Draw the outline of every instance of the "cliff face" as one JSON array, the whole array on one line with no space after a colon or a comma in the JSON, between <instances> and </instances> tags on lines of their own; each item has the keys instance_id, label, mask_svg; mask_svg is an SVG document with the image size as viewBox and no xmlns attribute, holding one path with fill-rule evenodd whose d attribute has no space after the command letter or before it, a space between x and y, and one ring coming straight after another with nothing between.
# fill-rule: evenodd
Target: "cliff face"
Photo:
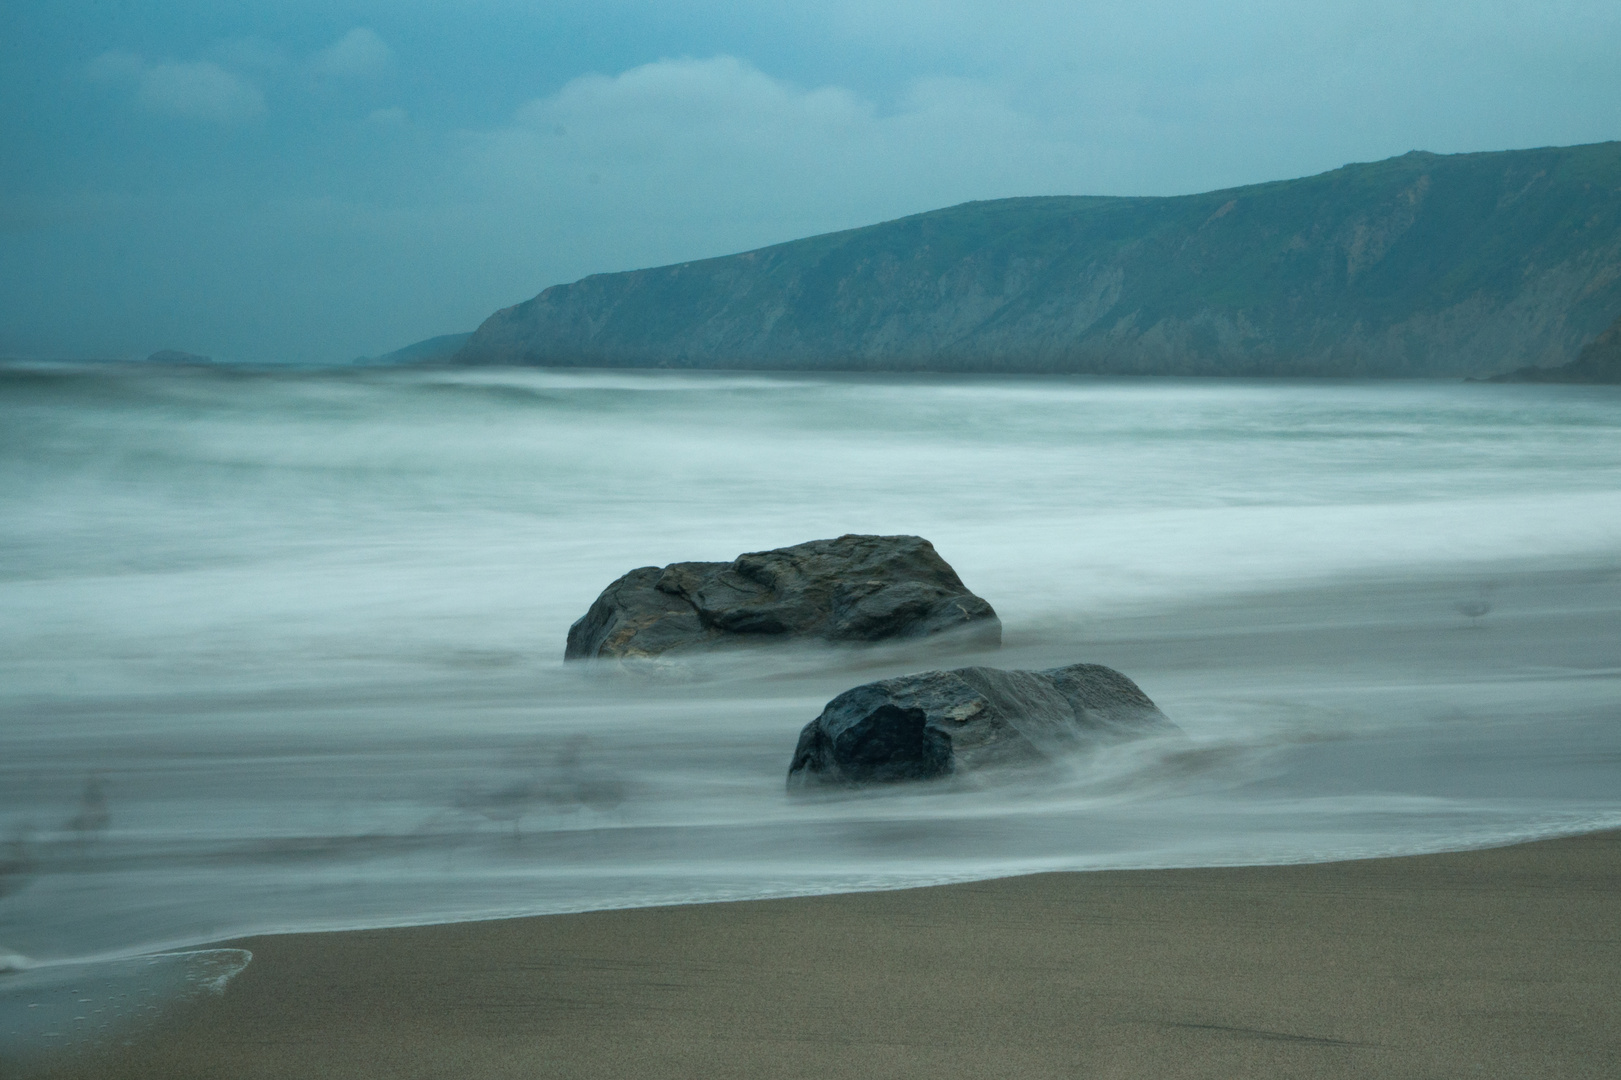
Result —
<instances>
[{"instance_id":1,"label":"cliff face","mask_svg":"<svg viewBox=\"0 0 1621 1080\"><path fill-rule=\"evenodd\" d=\"M1548 368L1526 367L1494 377L1491 381L1516 382L1621 383L1621 317L1579 352L1575 360L1565 364Z\"/></svg>"},{"instance_id":2,"label":"cliff face","mask_svg":"<svg viewBox=\"0 0 1621 1080\"><path fill-rule=\"evenodd\" d=\"M455 358L463 363L724 368L1291 375L1465 375L1565 363L1621 313L1621 142L1578 147L1446 156L1418 153L1302 179L1174 198L1028 198L975 203L722 258L582 279L489 317Z\"/></svg>"}]
</instances>

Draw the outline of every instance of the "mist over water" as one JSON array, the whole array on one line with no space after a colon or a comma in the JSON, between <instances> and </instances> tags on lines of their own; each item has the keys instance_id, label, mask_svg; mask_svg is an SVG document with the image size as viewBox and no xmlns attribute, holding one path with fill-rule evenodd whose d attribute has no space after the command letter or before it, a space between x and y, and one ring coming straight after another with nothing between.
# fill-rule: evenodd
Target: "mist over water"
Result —
<instances>
[{"instance_id":1,"label":"mist over water","mask_svg":"<svg viewBox=\"0 0 1621 1080\"><path fill-rule=\"evenodd\" d=\"M0 372L0 948L37 962L217 941L251 931L370 925L903 885L1051 869L1273 862L1436 850L1621 824L1621 397L1613 389L1411 383L828 377L519 371L310 373L20 367ZM997 654L750 652L632 673L561 664L565 632L605 585L631 567L764 549L849 532L923 534L1005 621L1006 647ZM1046 773L808 801L788 798L783 780L798 731L836 693L869 679L936 666L1107 663L1135 678L1184 735L1117 747Z\"/></svg>"}]
</instances>

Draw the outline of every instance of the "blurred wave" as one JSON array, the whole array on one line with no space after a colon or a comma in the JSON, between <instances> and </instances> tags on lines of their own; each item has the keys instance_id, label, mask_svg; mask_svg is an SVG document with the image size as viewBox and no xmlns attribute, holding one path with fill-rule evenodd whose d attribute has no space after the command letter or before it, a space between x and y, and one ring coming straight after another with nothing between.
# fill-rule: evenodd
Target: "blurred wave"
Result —
<instances>
[{"instance_id":1,"label":"blurred wave","mask_svg":"<svg viewBox=\"0 0 1621 1080\"><path fill-rule=\"evenodd\" d=\"M1604 388L1145 380L822 377L610 372L265 372L36 367L0 369L0 951L45 960L193 945L260 930L356 926L904 885L1046 869L1291 861L1451 848L1621 824L1621 397ZM622 670L561 664L565 629L613 577L636 565L713 558L849 532L922 533L1003 616L1007 646L991 656L937 656L924 647L753 653ZM798 729L841 689L892 673L975 662L1039 669L1084 659L1129 672L1182 728L1181 736L1113 747L1050 772L789 802L783 781Z\"/></svg>"}]
</instances>

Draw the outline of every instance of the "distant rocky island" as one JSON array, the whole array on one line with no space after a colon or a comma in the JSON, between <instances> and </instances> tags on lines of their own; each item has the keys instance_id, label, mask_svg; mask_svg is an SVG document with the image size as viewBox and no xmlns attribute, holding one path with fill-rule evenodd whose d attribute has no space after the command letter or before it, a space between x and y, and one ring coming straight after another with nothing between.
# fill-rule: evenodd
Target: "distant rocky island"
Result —
<instances>
[{"instance_id":1,"label":"distant rocky island","mask_svg":"<svg viewBox=\"0 0 1621 1080\"><path fill-rule=\"evenodd\" d=\"M457 364L824 370L1292 376L1486 376L1567 365L1621 315L1621 141L1584 146L1442 156L1420 152L1304 178L1178 197L1040 197L978 202L720 258L593 277L554 287L489 317L451 358Z\"/></svg>"}]
</instances>

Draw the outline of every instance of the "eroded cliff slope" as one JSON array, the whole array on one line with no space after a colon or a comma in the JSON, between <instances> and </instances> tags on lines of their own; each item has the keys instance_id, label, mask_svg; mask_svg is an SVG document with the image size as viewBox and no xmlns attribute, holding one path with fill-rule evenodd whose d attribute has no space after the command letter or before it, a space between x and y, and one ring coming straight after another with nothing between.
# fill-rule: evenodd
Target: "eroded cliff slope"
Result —
<instances>
[{"instance_id":1,"label":"eroded cliff slope","mask_svg":"<svg viewBox=\"0 0 1621 1080\"><path fill-rule=\"evenodd\" d=\"M1282 375L1479 375L1566 363L1621 314L1621 141L1578 147L1442 156L1419 152L1297 180L1170 198L1049 197L979 202L716 259L582 279L491 315L456 356L459 363L833 370L899 370Z\"/></svg>"}]
</instances>

